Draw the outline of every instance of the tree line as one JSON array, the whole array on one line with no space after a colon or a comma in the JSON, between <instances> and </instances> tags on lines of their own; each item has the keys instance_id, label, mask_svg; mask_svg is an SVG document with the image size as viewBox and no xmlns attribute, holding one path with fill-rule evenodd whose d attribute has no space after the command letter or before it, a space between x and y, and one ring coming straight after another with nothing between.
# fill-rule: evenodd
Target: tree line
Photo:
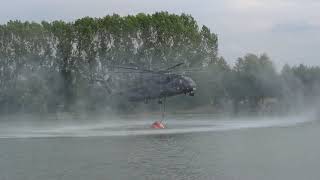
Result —
<instances>
[{"instance_id":1,"label":"tree line","mask_svg":"<svg viewBox=\"0 0 320 180\"><path fill-rule=\"evenodd\" d=\"M110 107L123 110L134 109L135 105L122 101L119 106L111 106L116 101L107 96L108 90L100 83L93 80L101 78L107 81L114 66L131 64L148 69L157 69L183 62L186 68L201 68L204 72L194 72L189 75L196 80L199 87L197 95L193 98L173 98L172 102L176 107L193 108L201 106L208 106L218 109L225 109L230 106L236 112L243 108L257 112L259 107L265 100L272 99L283 107L312 98L317 95L320 77L319 67L308 67L304 65L291 67L286 64L281 72L277 72L271 60L266 54L260 55L249 54L238 59L234 66L230 66L223 57L218 57L218 36L205 26L199 26L192 16L184 14L178 15L165 12L158 12L153 14L143 14L120 16L116 14L98 18L85 17L72 22L57 21L49 22L44 21L40 23L32 22L10 21L0 26L0 112L4 113L17 112L41 112L72 111L80 107L89 110L103 109Z\"/></svg>"},{"instance_id":2,"label":"tree line","mask_svg":"<svg viewBox=\"0 0 320 180\"><path fill-rule=\"evenodd\" d=\"M258 55L249 53L242 57L238 58L233 66L228 65L222 57L207 66L208 73L201 72L193 75L201 88L199 89L202 97L198 99L199 105L205 105L209 104L224 111L228 109L235 113L242 112L254 112L281 113L296 110L300 110L311 106L319 101L320 79L320 67L316 66L307 66L302 64L295 66L284 65L279 72L275 67L272 61L267 54Z\"/></svg>"}]
</instances>

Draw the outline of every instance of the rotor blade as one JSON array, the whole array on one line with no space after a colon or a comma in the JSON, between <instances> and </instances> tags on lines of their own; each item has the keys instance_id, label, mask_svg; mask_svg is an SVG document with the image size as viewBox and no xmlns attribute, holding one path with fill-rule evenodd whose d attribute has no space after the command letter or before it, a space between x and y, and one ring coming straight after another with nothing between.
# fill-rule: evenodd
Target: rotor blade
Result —
<instances>
[{"instance_id":1,"label":"rotor blade","mask_svg":"<svg viewBox=\"0 0 320 180\"><path fill-rule=\"evenodd\" d=\"M141 69L137 67L133 67L119 66L114 66L114 68L123 69L133 70L137 71L148 72L156 72L154 71L145 69Z\"/></svg>"},{"instance_id":2,"label":"rotor blade","mask_svg":"<svg viewBox=\"0 0 320 180\"><path fill-rule=\"evenodd\" d=\"M168 68L162 71L168 71L173 69L184 64L185 63L179 63L175 65Z\"/></svg>"},{"instance_id":3,"label":"rotor blade","mask_svg":"<svg viewBox=\"0 0 320 180\"><path fill-rule=\"evenodd\" d=\"M159 74L159 72L147 71L143 71L137 70L139 71L111 71L109 72L110 74L115 73L132 74L148 74L146 73L155 74Z\"/></svg>"},{"instance_id":4,"label":"rotor blade","mask_svg":"<svg viewBox=\"0 0 320 180\"><path fill-rule=\"evenodd\" d=\"M141 70L137 67L133 67L119 66L113 66L113 68L123 69L136 70Z\"/></svg>"},{"instance_id":5,"label":"rotor blade","mask_svg":"<svg viewBox=\"0 0 320 180\"><path fill-rule=\"evenodd\" d=\"M202 71L207 71L207 69L201 68L189 68L187 69L181 69L177 70L177 72L184 71L190 71L188 72L195 71L193 72Z\"/></svg>"}]
</instances>

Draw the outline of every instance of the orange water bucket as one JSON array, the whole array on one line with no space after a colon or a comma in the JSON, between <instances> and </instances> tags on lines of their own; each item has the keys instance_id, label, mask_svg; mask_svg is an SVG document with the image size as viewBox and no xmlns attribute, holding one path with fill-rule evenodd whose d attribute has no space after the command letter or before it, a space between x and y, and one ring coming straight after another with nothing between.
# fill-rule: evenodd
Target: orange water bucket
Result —
<instances>
[{"instance_id":1,"label":"orange water bucket","mask_svg":"<svg viewBox=\"0 0 320 180\"><path fill-rule=\"evenodd\" d=\"M165 126L162 122L158 121L155 121L151 126L152 128L157 129L164 129L165 127Z\"/></svg>"}]
</instances>

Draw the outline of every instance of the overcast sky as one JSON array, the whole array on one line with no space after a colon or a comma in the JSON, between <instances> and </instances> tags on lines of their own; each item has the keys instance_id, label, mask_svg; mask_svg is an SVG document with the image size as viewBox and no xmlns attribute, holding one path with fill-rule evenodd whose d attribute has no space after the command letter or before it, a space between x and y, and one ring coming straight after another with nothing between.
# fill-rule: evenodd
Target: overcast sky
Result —
<instances>
[{"instance_id":1,"label":"overcast sky","mask_svg":"<svg viewBox=\"0 0 320 180\"><path fill-rule=\"evenodd\" d=\"M121 15L134 14L141 12L148 13L152 13L156 11L166 11L179 14L183 12L191 15L197 20L200 25L206 25L219 36L219 49L220 55L225 57L228 62L234 62L237 58L249 52L256 53L261 53L266 52L273 60L278 67L286 63L293 65L301 63L312 65L320 65L320 0L314 0L95 0L0 0L1 4L0 9L0 23L2 24L14 19L39 21L44 20L50 21L55 20L66 20L70 21L85 16L102 17L108 14L116 13Z\"/></svg>"}]
</instances>

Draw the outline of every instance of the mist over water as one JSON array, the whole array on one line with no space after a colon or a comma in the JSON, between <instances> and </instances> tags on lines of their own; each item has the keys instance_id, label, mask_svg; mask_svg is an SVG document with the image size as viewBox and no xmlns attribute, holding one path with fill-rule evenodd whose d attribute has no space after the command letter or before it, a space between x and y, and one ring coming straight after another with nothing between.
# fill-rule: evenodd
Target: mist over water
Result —
<instances>
[{"instance_id":1,"label":"mist over water","mask_svg":"<svg viewBox=\"0 0 320 180\"><path fill-rule=\"evenodd\" d=\"M168 128L166 129L151 129L150 127L153 122L160 118L156 116L134 117L136 116L120 117L114 116L113 118L109 116L101 117L98 118L82 117L77 118L72 116L67 119L53 120L47 117L43 117L43 119L34 120L30 117L19 121L4 121L0 122L0 138L30 138L63 137L92 137L99 136L103 137L112 136L129 136L146 135L169 134L194 133L205 132L227 131L234 130L257 128L278 127L283 127L294 126L316 120L316 114L313 112L303 114L287 116L261 117L215 117L209 114L205 114L199 115L195 114L183 115L169 115L164 122Z\"/></svg>"}]
</instances>

